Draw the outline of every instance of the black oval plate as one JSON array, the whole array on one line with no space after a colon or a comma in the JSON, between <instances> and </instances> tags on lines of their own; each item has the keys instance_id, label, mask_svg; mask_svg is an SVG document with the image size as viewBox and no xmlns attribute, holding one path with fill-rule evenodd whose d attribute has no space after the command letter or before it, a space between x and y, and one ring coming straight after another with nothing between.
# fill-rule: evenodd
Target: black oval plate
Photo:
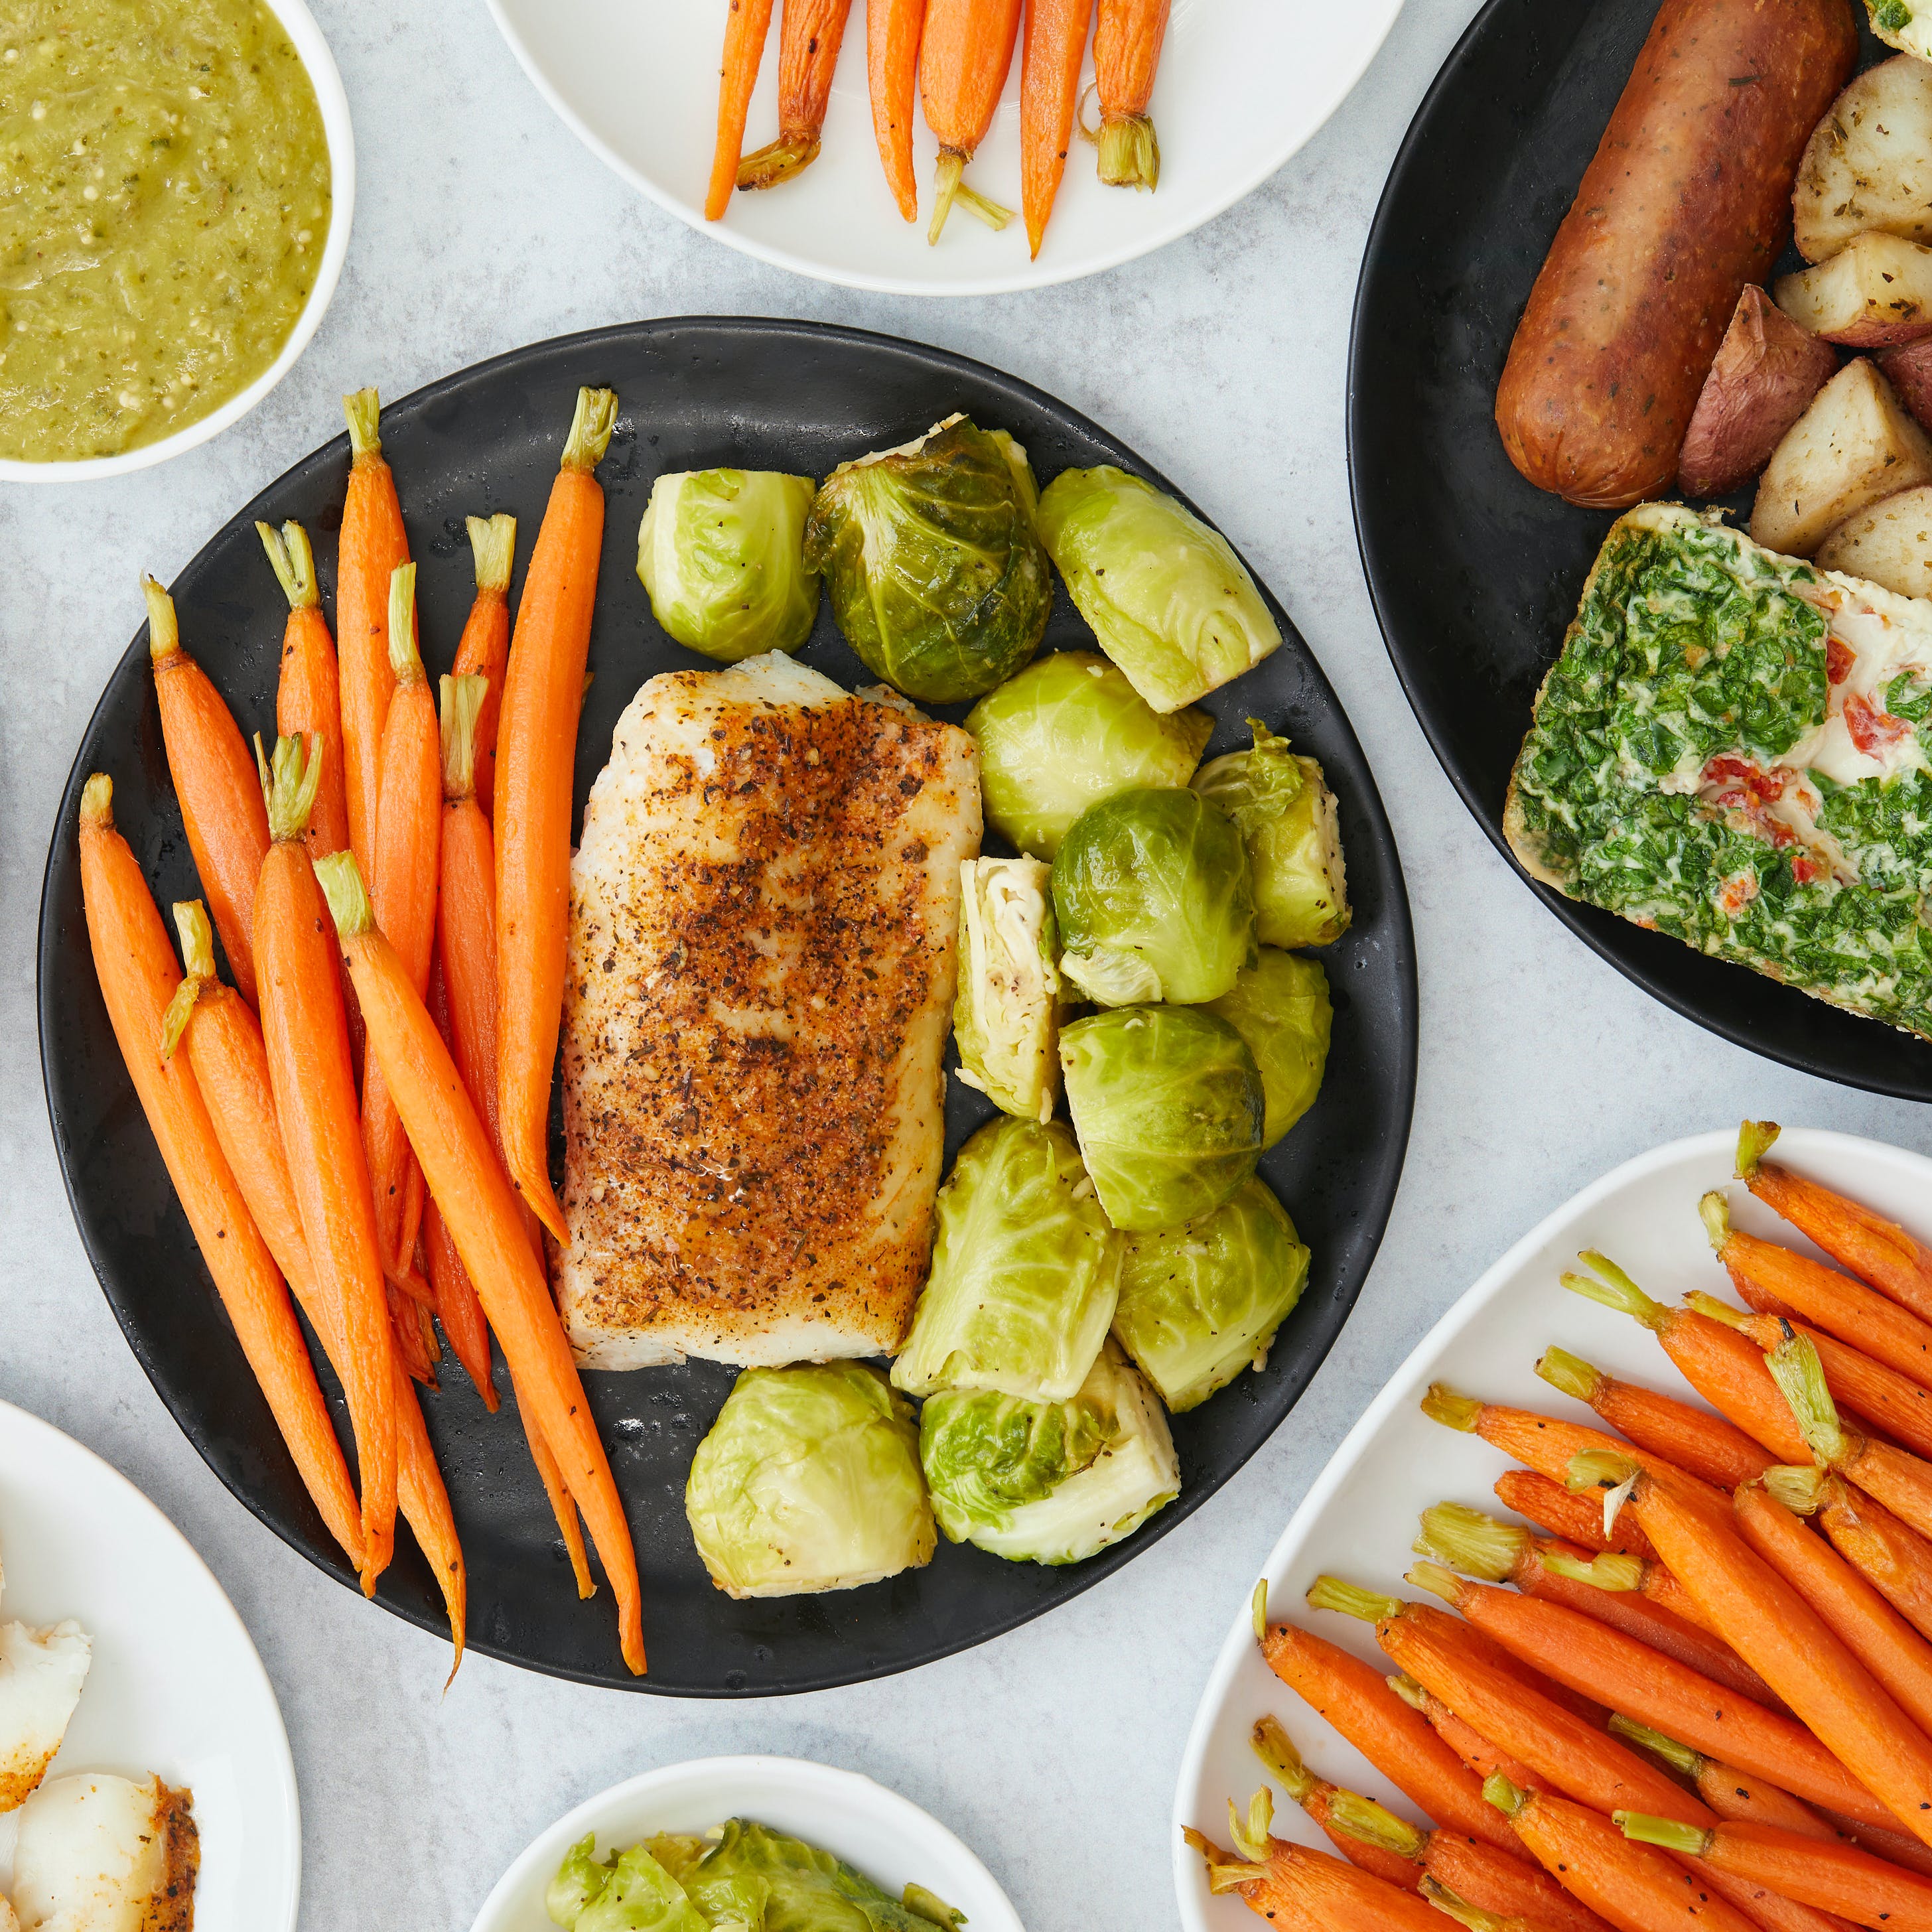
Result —
<instances>
[{"instance_id":1,"label":"black oval plate","mask_svg":"<svg viewBox=\"0 0 1932 1932\"><path fill-rule=\"evenodd\" d=\"M1490 0L1443 66L1411 126L1381 199L1358 284L1351 347L1348 442L1354 514L1366 574L1390 655L1424 733L1470 810L1507 858L1502 820L1507 783L1544 674L1556 655L1612 513L1576 508L1528 484L1508 461L1492 419L1494 390L1529 289L1655 16L1656 0ZM1673 1010L1733 1042L1822 1077L1901 1097L1932 1100L1932 1046L1528 882L1557 916L1620 971ZM1865 59L1890 53L1867 35Z\"/></svg>"},{"instance_id":2,"label":"black oval plate","mask_svg":"<svg viewBox=\"0 0 1932 1932\"><path fill-rule=\"evenodd\" d=\"M1414 1090L1418 1016L1412 937L1395 847L1367 766L1334 693L1274 600L1286 642L1262 668L1214 696L1216 752L1245 741L1240 718L1256 710L1321 760L1340 798L1355 925L1325 956L1338 1009L1328 1076L1316 1108L1262 1164L1315 1253L1311 1283L1265 1366L1175 1423L1184 1492L1136 1537L1082 1565L1047 1569L944 1544L928 1568L848 1593L736 1603L713 1588L696 1554L682 1509L687 1465L734 1377L715 1364L586 1377L590 1400L628 1508L644 1582L650 1675L634 1681L620 1662L608 1589L580 1604L514 1415L490 1416L453 1363L425 1406L467 1557L471 1643L488 1654L572 1678L660 1693L713 1696L800 1692L874 1677L940 1657L1010 1629L1100 1580L1193 1510L1262 1444L1310 1380L1352 1306L1385 1226L1403 1156ZM508 508L519 517L518 588L580 383L614 386L623 409L606 463L607 533L576 772L578 814L628 698L654 673L704 665L658 631L634 569L635 533L652 479L663 470L728 464L825 476L838 460L911 437L955 409L1017 435L1042 475L1107 460L1162 481L1130 450L1036 389L932 348L806 323L670 320L537 344L451 377L385 409L382 428L418 564L422 640L432 674L448 665L472 592L464 514ZM116 816L163 904L198 891L162 748L142 632L129 647L89 724L59 810L43 891L37 981L43 1065L57 1150L82 1238L117 1318L164 1401L223 1482L276 1533L352 1588L356 1583L299 1485L214 1294L127 1078L98 993L84 927L74 832L80 785L92 770L113 776ZM286 474L215 536L173 585L184 638L248 730L271 723L284 607L252 524L296 518L314 532L327 609L346 473L346 437L338 437ZM446 1628L430 1574L405 1534L378 1600L428 1630ZM823 609L804 657L847 686L870 681ZM982 1096L950 1083L947 1156L990 1110ZM1048 633L1048 647L1091 642L1060 589Z\"/></svg>"}]
</instances>

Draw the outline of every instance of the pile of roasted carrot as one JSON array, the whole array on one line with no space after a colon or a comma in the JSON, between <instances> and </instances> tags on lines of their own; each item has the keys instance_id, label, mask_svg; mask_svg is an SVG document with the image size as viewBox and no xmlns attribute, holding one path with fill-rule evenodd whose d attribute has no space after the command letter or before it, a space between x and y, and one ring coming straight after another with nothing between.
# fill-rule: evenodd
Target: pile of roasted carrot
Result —
<instances>
[{"instance_id":1,"label":"pile of roasted carrot","mask_svg":"<svg viewBox=\"0 0 1932 1932\"><path fill-rule=\"evenodd\" d=\"M250 749L224 698L181 644L172 601L148 579L149 646L167 761L204 896L175 906L182 968L137 861L113 826L111 780L97 773L84 788L78 832L92 953L118 1044L216 1287L298 1469L326 1524L371 1591L390 1558L398 1508L439 1580L460 1664L466 1604L463 1551L416 1386L436 1387L437 1328L494 1412L493 1333L583 1597L592 1592L580 1510L616 1596L622 1657L644 1670L639 1583L627 1520L548 1287L541 1228L565 1232L548 1172L548 1120L566 968L572 773L604 509L595 473L615 422L615 394L583 389L528 570L512 638L508 604L515 520L470 518L476 596L437 704L418 645L414 575L394 476L382 454L374 391L345 398L352 452L338 556L335 634L322 613L309 538L298 524L256 527L287 600L272 753ZM359 1492L334 1430L290 1290L346 1394ZM236 985L215 977L217 934Z\"/></svg>"},{"instance_id":2,"label":"pile of roasted carrot","mask_svg":"<svg viewBox=\"0 0 1932 1932\"><path fill-rule=\"evenodd\" d=\"M1424 1511L1408 1582L1444 1600L1448 1610L1320 1577L1308 1604L1370 1622L1391 1675L1294 1624L1268 1622L1264 1586L1256 1593L1255 1632L1268 1666L1432 1820L1425 1830L1312 1774L1274 1718L1255 1726L1256 1752L1340 1856L1273 1838L1266 1792L1232 1820L1232 1852L1190 1832L1216 1892L1234 1892L1276 1922L1342 1932L1428 1932L1444 1913L1479 1932L1675 1932L1694 1923L1721 1932L1932 1932L1932 1249L1860 1204L1764 1158L1778 1130L1748 1123L1740 1138L1738 1178L1837 1266L1732 1228L1721 1193L1701 1204L1713 1245L1744 1308L1696 1294L1683 1310L1660 1306L1600 1254L1564 1284L1642 1322L1711 1411L1613 1378L1558 1348L1537 1364L1546 1382L1590 1406L1614 1433L1432 1388L1423 1405L1432 1420L1479 1436L1520 1463L1496 1482L1496 1496L1533 1529L1451 1502Z\"/></svg>"},{"instance_id":3,"label":"pile of roasted carrot","mask_svg":"<svg viewBox=\"0 0 1932 1932\"><path fill-rule=\"evenodd\" d=\"M866 0L867 70L875 138L887 184L905 220L917 218L912 118L915 88L940 148L928 242L936 243L956 203L998 230L1009 224L1013 211L964 185L962 172L989 130L1022 36L1022 0ZM746 156L742 148L772 9L772 0L729 0L715 148L704 208L708 220L724 214L733 190L769 188L794 176L817 157L851 0L784 0L780 34L778 139ZM1022 201L1032 256L1037 257L1076 128L1082 70L1097 0L1024 0L1021 89L1022 142ZM1154 190L1160 178L1160 149L1148 110L1172 0L1098 0L1094 49L1100 126L1079 130L1097 145L1099 178L1109 184Z\"/></svg>"}]
</instances>

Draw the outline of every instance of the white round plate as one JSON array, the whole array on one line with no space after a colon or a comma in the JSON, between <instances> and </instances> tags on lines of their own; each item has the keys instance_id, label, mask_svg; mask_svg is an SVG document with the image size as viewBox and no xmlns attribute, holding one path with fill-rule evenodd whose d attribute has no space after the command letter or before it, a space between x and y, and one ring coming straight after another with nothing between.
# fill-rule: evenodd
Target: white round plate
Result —
<instances>
[{"instance_id":1,"label":"white round plate","mask_svg":"<svg viewBox=\"0 0 1932 1932\"><path fill-rule=\"evenodd\" d=\"M196 1932L292 1932L298 1904L301 1840L295 1773L274 1694L247 1631L212 1574L172 1524L116 1470L55 1428L13 1406L0 1402L0 1618L41 1626L74 1617L92 1636L92 1664L78 1707L48 1776L100 1770L139 1778L152 1773L191 1791L202 1856L194 1912ZM12 1820L1 1819L0 1881L10 1876Z\"/></svg>"},{"instance_id":2,"label":"white round plate","mask_svg":"<svg viewBox=\"0 0 1932 1932\"><path fill-rule=\"evenodd\" d=\"M569 1846L592 1832L602 1858L657 1832L701 1833L734 1816L757 1821L830 1851L897 1898L908 1882L918 1882L965 1915L970 1932L1024 1932L1017 1914L984 1864L956 1836L912 1802L860 1774L800 1760L758 1755L712 1757L659 1768L613 1786L559 1819L520 1853L493 1890L475 1920L472 1932L553 1932L543 1898Z\"/></svg>"},{"instance_id":3,"label":"white round plate","mask_svg":"<svg viewBox=\"0 0 1932 1932\"><path fill-rule=\"evenodd\" d=\"M714 141L720 60L728 0L489 0L501 30L540 92L581 140L626 179L692 225L760 259L832 282L896 293L958 295L1000 292L1070 280L1115 266L1190 232L1273 174L1326 121L1364 72L1396 19L1402 0L1174 0L1150 109L1161 142L1162 172L1152 195L1103 187L1096 177L1094 148L1076 138L1039 260L1030 262L1022 221L997 234L956 208L936 247L925 240L937 142L920 118L914 146L921 212L916 225L903 221L886 185L873 136L865 64L865 0L854 0L818 160L778 188L736 196L722 220L707 224L701 212ZM1017 210L1020 195L1018 54L993 126L966 175L972 186ZM777 0L746 131L746 152L776 137L776 75L782 0Z\"/></svg>"},{"instance_id":4,"label":"white round plate","mask_svg":"<svg viewBox=\"0 0 1932 1932\"><path fill-rule=\"evenodd\" d=\"M1580 1193L1512 1248L1438 1322L1351 1431L1298 1510L1265 1564L1271 1618L1298 1621L1370 1661L1382 1662L1369 1627L1354 1619L1307 1611L1302 1596L1322 1572L1408 1597L1419 1594L1402 1582L1420 1510L1447 1498L1504 1514L1490 1487L1508 1461L1486 1443L1430 1422L1418 1407L1428 1384L1440 1379L1463 1392L1590 1423L1595 1418L1534 1376L1533 1363L1553 1342L1614 1374L1695 1401L1653 1337L1635 1323L1562 1289L1557 1277L1585 1248L1606 1252L1657 1298L1670 1304L1694 1288L1733 1300L1727 1277L1710 1252L1696 1209L1701 1193L1732 1181L1734 1130L1678 1141L1627 1162ZM1227 1805L1268 1781L1248 1744L1252 1724L1265 1712L1276 1714L1317 1774L1370 1795L1414 1820L1415 1809L1266 1668L1254 1641L1246 1584L1194 1721L1177 1784L1172 1826L1174 1880L1185 1932L1238 1932L1254 1918L1240 1898L1209 1894L1199 1859L1180 1839L1189 1824L1227 1844ZM1773 1157L1931 1237L1932 1161L1908 1151L1839 1133L1786 1130ZM1814 1255L1818 1251L1736 1185L1727 1186L1736 1225ZM1276 1834L1325 1846L1301 1811L1274 1786Z\"/></svg>"}]
</instances>

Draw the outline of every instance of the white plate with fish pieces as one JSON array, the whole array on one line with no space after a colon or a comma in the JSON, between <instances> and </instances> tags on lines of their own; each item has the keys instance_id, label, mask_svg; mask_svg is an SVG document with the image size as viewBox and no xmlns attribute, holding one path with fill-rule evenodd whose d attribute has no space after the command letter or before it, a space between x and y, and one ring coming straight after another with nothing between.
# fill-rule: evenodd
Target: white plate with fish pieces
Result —
<instances>
[{"instance_id":1,"label":"white plate with fish pieces","mask_svg":"<svg viewBox=\"0 0 1932 1932\"><path fill-rule=\"evenodd\" d=\"M300 1830L294 1771L276 1699L246 1629L208 1568L162 1513L111 1466L44 1421L0 1402L0 1682L22 1667L21 1636L4 1627L16 1622L37 1633L70 1622L84 1634L88 1668L62 1733L57 1721L68 1700L56 1697L45 1742L59 1742L32 1807L46 1805L38 1827L22 1827L23 1811L0 1814L0 1893L16 1899L28 1927L33 1845L16 1861L16 1833L36 1829L43 1870L58 1870L85 1779L160 1784L190 1798L200 1862L194 1891L193 1932L286 1932L296 1924L299 1890ZM121 1918L94 1916L74 1922L120 1925Z\"/></svg>"},{"instance_id":2,"label":"white plate with fish pieces","mask_svg":"<svg viewBox=\"0 0 1932 1932\"><path fill-rule=\"evenodd\" d=\"M1310 1490L1264 1566L1270 1622L1290 1621L1384 1668L1368 1625L1306 1608L1304 1593L1322 1574L1407 1598L1424 1594L1402 1583L1421 1510L1448 1499L1508 1517L1492 1487L1510 1462L1488 1443L1430 1421L1418 1406L1430 1384L1601 1427L1591 1412L1536 1377L1533 1366L1546 1348L1558 1344L1609 1374L1696 1402L1653 1336L1632 1320L1563 1290L1558 1278L1587 1249L1608 1254L1658 1300L1670 1304L1692 1289L1735 1301L1727 1276L1712 1252L1697 1209L1706 1190L1725 1189L1735 1226L1816 1257L1819 1251L1732 1180L1738 1137L1734 1126L1673 1142L1630 1160L1587 1187L1518 1242L1441 1318L1364 1414ZM1318 1777L1373 1797L1414 1821L1421 1815L1265 1666L1252 1635L1249 1580L1231 1580L1232 1620L1197 1712L1178 1780L1172 1829L1176 1890L1186 1932L1237 1932L1256 1920L1239 1895L1210 1896L1201 1858L1180 1838L1190 1826L1226 1845L1229 1798L1242 1804L1263 1784L1274 1795L1276 1835L1328 1849L1321 1835L1266 1774L1249 1744L1256 1720L1273 1714ZM1774 1160L1898 1222L1922 1239L1932 1238L1932 1159L1838 1132L1786 1130L1778 1141Z\"/></svg>"},{"instance_id":3,"label":"white plate with fish pieces","mask_svg":"<svg viewBox=\"0 0 1932 1932\"><path fill-rule=\"evenodd\" d=\"M854 0L837 62L818 158L780 186L733 195L722 220L706 223L703 208L713 152L728 0L489 0L500 29L544 98L585 144L631 184L692 226L776 266L849 286L910 294L983 295L1057 283L1106 269L1172 242L1222 212L1276 171L1330 117L1366 68L1399 14L1402 0L1353 0L1342 6L1285 0L1174 0L1149 108L1160 140L1159 187L1150 195L1102 184L1094 146L1076 136L1036 260L1018 217L998 233L956 207L935 246L927 242L938 142L916 104L913 112L916 218L903 218L889 188L874 139L866 74L866 0ZM1020 58L1017 49L990 128L965 173L969 186L1016 211L1021 206ZM776 139L783 0L776 0L745 136L747 154ZM1082 88L1094 79L1090 42Z\"/></svg>"}]
</instances>

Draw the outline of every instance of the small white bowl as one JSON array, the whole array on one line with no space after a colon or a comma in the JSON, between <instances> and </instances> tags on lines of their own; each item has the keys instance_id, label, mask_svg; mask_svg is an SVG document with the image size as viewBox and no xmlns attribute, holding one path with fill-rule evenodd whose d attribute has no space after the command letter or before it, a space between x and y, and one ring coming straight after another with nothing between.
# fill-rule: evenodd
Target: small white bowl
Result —
<instances>
[{"instance_id":1,"label":"small white bowl","mask_svg":"<svg viewBox=\"0 0 1932 1932\"><path fill-rule=\"evenodd\" d=\"M352 215L356 181L353 137L346 94L327 43L304 0L264 0L286 29L316 90L331 167L331 218L319 271L306 302L275 361L249 385L215 410L154 442L103 458L40 462L0 458L0 482L64 483L122 475L163 462L213 437L253 409L281 380L311 340L334 293L346 253Z\"/></svg>"},{"instance_id":2,"label":"small white bowl","mask_svg":"<svg viewBox=\"0 0 1932 1932\"><path fill-rule=\"evenodd\" d=\"M861 1774L792 1758L739 1755L694 1760L650 1772L616 1785L581 1804L548 1828L517 1858L487 1898L471 1932L550 1932L544 1894L571 1845L594 1831L599 1855L606 1857L657 1832L700 1833L735 1816L762 1822L832 1852L896 1897L908 1882L916 1882L966 1916L969 1932L1024 1932L1016 1912L983 1864L955 1834L909 1801Z\"/></svg>"}]
</instances>

